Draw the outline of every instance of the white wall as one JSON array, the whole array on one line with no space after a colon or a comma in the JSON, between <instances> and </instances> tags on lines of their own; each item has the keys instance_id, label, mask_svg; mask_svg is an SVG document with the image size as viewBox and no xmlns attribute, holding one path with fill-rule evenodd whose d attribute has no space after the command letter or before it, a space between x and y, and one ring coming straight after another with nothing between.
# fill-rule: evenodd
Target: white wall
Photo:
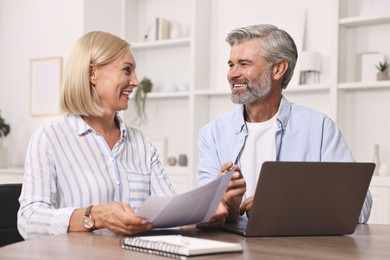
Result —
<instances>
[{"instance_id":1,"label":"white wall","mask_svg":"<svg viewBox=\"0 0 390 260\"><path fill-rule=\"evenodd\" d=\"M29 72L31 59L58 56L66 57L72 45L83 32L83 2L78 0L0 0L0 107L3 116L11 126L11 132L4 143L9 148L9 166L23 165L26 149L31 135L35 128L52 120L54 117L31 117L29 108L30 86Z\"/></svg>"},{"instance_id":2,"label":"white wall","mask_svg":"<svg viewBox=\"0 0 390 260\"><path fill-rule=\"evenodd\" d=\"M47 123L60 116L44 117L30 116L30 59L59 56L63 58L64 68L68 53L78 38L86 32L94 30L104 30L120 36L124 34L123 21L124 9L122 0L8 0L0 0L0 108L3 116L11 126L11 132L4 143L9 148L9 166L20 166L24 164L25 155L29 140L34 130L43 124Z\"/></svg>"}]
</instances>

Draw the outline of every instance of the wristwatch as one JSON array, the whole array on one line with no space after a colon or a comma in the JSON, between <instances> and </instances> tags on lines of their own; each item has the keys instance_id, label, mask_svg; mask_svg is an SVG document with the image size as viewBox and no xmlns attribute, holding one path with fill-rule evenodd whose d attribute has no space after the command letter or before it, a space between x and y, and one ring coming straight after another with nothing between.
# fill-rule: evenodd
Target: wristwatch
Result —
<instances>
[{"instance_id":1,"label":"wristwatch","mask_svg":"<svg viewBox=\"0 0 390 260\"><path fill-rule=\"evenodd\" d=\"M91 214L91 210L93 206L93 204L86 209L83 222L84 223L84 227L90 231L93 231L95 228L95 224Z\"/></svg>"}]
</instances>

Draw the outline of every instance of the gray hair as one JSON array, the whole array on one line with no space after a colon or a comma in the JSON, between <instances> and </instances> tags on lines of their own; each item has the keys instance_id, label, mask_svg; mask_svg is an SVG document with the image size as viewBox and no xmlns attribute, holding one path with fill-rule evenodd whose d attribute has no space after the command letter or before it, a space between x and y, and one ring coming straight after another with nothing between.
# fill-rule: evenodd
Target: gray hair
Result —
<instances>
[{"instance_id":1,"label":"gray hair","mask_svg":"<svg viewBox=\"0 0 390 260\"><path fill-rule=\"evenodd\" d=\"M286 59L288 63L288 67L282 81L282 88L285 89L292 77L298 56L297 49L293 39L287 32L272 25L268 24L262 24L258 25L253 25L232 30L227 36L226 41L231 46L247 41L258 38L260 43L262 43L263 50L262 54L269 63L274 64Z\"/></svg>"}]
</instances>

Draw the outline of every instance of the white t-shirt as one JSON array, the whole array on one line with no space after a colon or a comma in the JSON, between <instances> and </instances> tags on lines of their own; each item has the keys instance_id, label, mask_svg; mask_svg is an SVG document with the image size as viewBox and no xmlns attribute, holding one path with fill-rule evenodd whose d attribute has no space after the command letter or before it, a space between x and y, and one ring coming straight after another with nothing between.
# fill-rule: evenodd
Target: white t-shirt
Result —
<instances>
[{"instance_id":1,"label":"white t-shirt","mask_svg":"<svg viewBox=\"0 0 390 260\"><path fill-rule=\"evenodd\" d=\"M246 190L245 198L247 198L254 195L257 183L260 173L261 167L264 161L274 161L276 157L276 151L275 134L277 130L276 115L267 121L258 123L252 123L246 122L248 130L248 134L240 159L241 167L241 171L246 182L247 192Z\"/></svg>"}]
</instances>

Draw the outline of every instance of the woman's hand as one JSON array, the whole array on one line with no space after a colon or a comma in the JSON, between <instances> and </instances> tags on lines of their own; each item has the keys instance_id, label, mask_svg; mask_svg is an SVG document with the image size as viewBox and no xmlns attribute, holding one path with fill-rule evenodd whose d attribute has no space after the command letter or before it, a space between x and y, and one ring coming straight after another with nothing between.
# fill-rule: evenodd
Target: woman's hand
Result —
<instances>
[{"instance_id":1,"label":"woman's hand","mask_svg":"<svg viewBox=\"0 0 390 260\"><path fill-rule=\"evenodd\" d=\"M140 217L136 217L134 212L130 205L126 203L116 202L112 202L107 204L94 206L92 209L91 214L95 221L96 228L107 228L117 234L130 235L152 229L152 225L146 220Z\"/></svg>"},{"instance_id":2,"label":"woman's hand","mask_svg":"<svg viewBox=\"0 0 390 260\"><path fill-rule=\"evenodd\" d=\"M124 235L130 235L149 230L153 227L147 220L136 216L133 210L129 204L120 202L112 202L107 204L99 205L94 205L91 210L91 215L95 225L95 229L106 228L117 234ZM75 210L72 214L68 231L87 231L83 224L83 220L85 213L86 208L81 208Z\"/></svg>"}]
</instances>

